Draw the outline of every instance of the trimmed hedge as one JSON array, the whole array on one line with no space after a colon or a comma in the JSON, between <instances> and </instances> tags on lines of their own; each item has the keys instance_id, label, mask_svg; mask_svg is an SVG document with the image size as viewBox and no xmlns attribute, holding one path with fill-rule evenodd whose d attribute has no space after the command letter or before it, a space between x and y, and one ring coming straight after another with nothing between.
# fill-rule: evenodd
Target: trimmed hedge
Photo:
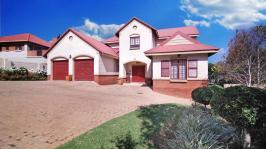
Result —
<instances>
[{"instance_id":1,"label":"trimmed hedge","mask_svg":"<svg viewBox=\"0 0 266 149\"><path fill-rule=\"evenodd\" d=\"M10 81L14 80L18 81L25 80L23 81L30 80L47 80L47 77L46 72L41 71L39 72L31 72L26 69L27 68L21 67L19 68L6 69L0 68L0 80L3 81Z\"/></svg>"},{"instance_id":2,"label":"trimmed hedge","mask_svg":"<svg viewBox=\"0 0 266 149\"><path fill-rule=\"evenodd\" d=\"M192 97L193 101L196 101L194 102L200 103L206 106L206 105L213 104L212 101L216 100L221 97L224 91L224 89L220 86L217 85L213 85L208 87L203 87L197 88L192 91Z\"/></svg>"}]
</instances>

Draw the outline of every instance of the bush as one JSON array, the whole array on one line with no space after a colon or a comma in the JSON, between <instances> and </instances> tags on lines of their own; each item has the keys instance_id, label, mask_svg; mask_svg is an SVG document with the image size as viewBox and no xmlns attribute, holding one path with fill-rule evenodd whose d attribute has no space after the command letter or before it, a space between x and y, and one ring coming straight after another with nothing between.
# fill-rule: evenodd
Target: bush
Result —
<instances>
[{"instance_id":1,"label":"bush","mask_svg":"<svg viewBox=\"0 0 266 149\"><path fill-rule=\"evenodd\" d=\"M224 88L218 85L214 85L209 87L213 92L212 91L212 96L210 102L211 108L213 109L217 109L216 107L220 105L215 103L217 102L216 101L222 97L224 92Z\"/></svg>"},{"instance_id":2,"label":"bush","mask_svg":"<svg viewBox=\"0 0 266 149\"><path fill-rule=\"evenodd\" d=\"M22 67L18 68L4 69L2 67L0 70L0 80L4 81L7 80L46 80L47 78L46 72L41 71L39 72L29 72L26 68Z\"/></svg>"},{"instance_id":3,"label":"bush","mask_svg":"<svg viewBox=\"0 0 266 149\"><path fill-rule=\"evenodd\" d=\"M130 133L129 131L126 135L118 136L113 140L111 141L114 143L115 147L115 149L134 149L137 145L138 143L133 139L131 134Z\"/></svg>"},{"instance_id":4,"label":"bush","mask_svg":"<svg viewBox=\"0 0 266 149\"><path fill-rule=\"evenodd\" d=\"M216 106L212 107L215 112L232 124L241 130L247 130L250 134L254 144L265 144L266 136L266 118L265 120L266 114L266 91L258 88L247 87L241 86L234 87L230 87L225 89L223 96L214 102Z\"/></svg>"},{"instance_id":5,"label":"bush","mask_svg":"<svg viewBox=\"0 0 266 149\"><path fill-rule=\"evenodd\" d=\"M201 88L197 88L192 91L192 97L193 101L197 102L198 103L204 104L205 106L209 104L212 98L213 92L209 87L199 87Z\"/></svg>"},{"instance_id":6,"label":"bush","mask_svg":"<svg viewBox=\"0 0 266 149\"><path fill-rule=\"evenodd\" d=\"M166 126L162 129L159 138L160 138L159 143L160 143L158 148L173 149L182 149L187 148L192 149L207 148L211 149L218 148L225 148L229 147L234 148L240 148L239 144L240 136L236 133L236 129L231 126L227 123L219 119L208 114L200 109L196 108L188 108L182 111L181 116L168 122Z\"/></svg>"}]
</instances>

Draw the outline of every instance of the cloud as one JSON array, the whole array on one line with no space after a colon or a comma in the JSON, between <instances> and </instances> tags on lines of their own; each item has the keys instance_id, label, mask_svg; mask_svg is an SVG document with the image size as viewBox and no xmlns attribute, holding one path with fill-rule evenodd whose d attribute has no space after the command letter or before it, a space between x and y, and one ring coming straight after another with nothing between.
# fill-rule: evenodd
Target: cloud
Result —
<instances>
[{"instance_id":1,"label":"cloud","mask_svg":"<svg viewBox=\"0 0 266 149\"><path fill-rule=\"evenodd\" d=\"M210 23L204 20L199 21L195 21L188 19L190 20L184 20L184 24L187 26L202 26L209 27L210 25Z\"/></svg>"},{"instance_id":2,"label":"cloud","mask_svg":"<svg viewBox=\"0 0 266 149\"><path fill-rule=\"evenodd\" d=\"M84 20L84 24L81 26L76 27L74 28L98 40L102 40L110 37L114 35L114 34L118 29L124 25L125 24L119 24L121 25L115 24L98 24L94 22L87 18Z\"/></svg>"},{"instance_id":3,"label":"cloud","mask_svg":"<svg viewBox=\"0 0 266 149\"><path fill-rule=\"evenodd\" d=\"M259 22L262 21L266 20L266 0L181 0L181 4L180 8L187 13L189 18L193 15L194 15L211 23L217 23L223 26L228 29L233 29L247 27L254 25ZM199 24L195 24L197 25L201 25L200 22Z\"/></svg>"}]
</instances>

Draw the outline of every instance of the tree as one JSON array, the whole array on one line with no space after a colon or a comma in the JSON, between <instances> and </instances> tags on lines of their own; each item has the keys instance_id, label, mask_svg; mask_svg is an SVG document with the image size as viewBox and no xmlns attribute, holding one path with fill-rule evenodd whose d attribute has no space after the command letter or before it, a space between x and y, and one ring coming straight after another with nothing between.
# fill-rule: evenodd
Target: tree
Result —
<instances>
[{"instance_id":1,"label":"tree","mask_svg":"<svg viewBox=\"0 0 266 149\"><path fill-rule=\"evenodd\" d=\"M263 63L266 59L266 48L264 45L266 41L266 26L257 26L250 29L236 31L236 33L229 43L229 52L227 56L225 61L226 65L225 65L227 72L227 77L231 78L242 84L249 86L253 84L260 84L266 81L265 78L266 74L265 67L265 63Z\"/></svg>"},{"instance_id":2,"label":"tree","mask_svg":"<svg viewBox=\"0 0 266 149\"><path fill-rule=\"evenodd\" d=\"M253 141L253 145L258 144L256 145L265 146L266 142L266 119L265 121L266 113L266 90L250 87L240 86L230 87L225 89L221 97L216 99L217 100L212 100L211 108L218 114L233 125L244 132L247 140L247 142L251 143L251 138Z\"/></svg>"}]
</instances>

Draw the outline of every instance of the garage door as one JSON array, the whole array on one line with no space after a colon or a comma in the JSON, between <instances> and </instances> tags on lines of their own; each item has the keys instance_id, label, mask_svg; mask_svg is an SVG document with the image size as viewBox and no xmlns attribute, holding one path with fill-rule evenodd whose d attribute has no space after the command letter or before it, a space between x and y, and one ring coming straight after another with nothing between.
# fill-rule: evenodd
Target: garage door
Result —
<instances>
[{"instance_id":1,"label":"garage door","mask_svg":"<svg viewBox=\"0 0 266 149\"><path fill-rule=\"evenodd\" d=\"M145 82L145 66L132 66L132 82Z\"/></svg>"},{"instance_id":2,"label":"garage door","mask_svg":"<svg viewBox=\"0 0 266 149\"><path fill-rule=\"evenodd\" d=\"M68 60L63 60L61 61L53 61L53 80L65 80L67 75L68 75Z\"/></svg>"},{"instance_id":3,"label":"garage door","mask_svg":"<svg viewBox=\"0 0 266 149\"><path fill-rule=\"evenodd\" d=\"M74 69L74 74L75 80L80 81L93 81L94 79L94 64L93 59L77 59L75 60Z\"/></svg>"}]
</instances>

